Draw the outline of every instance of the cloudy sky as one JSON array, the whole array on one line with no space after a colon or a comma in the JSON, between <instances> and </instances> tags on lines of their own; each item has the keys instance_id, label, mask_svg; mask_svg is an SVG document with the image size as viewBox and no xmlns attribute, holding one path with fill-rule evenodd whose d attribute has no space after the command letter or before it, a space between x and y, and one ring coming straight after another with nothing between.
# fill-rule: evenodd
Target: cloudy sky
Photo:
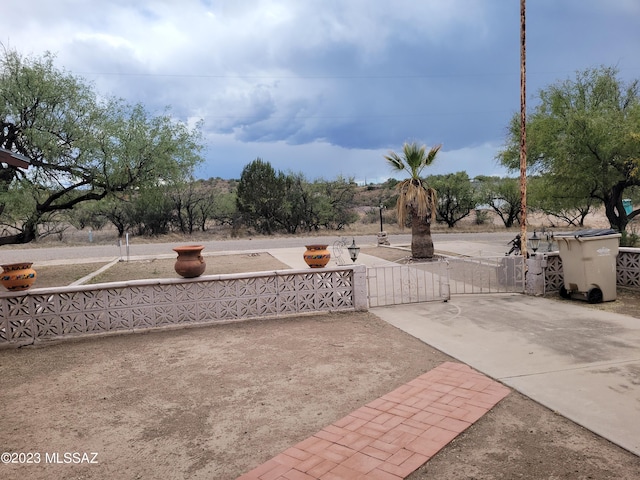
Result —
<instances>
[{"instance_id":1,"label":"cloudy sky","mask_svg":"<svg viewBox=\"0 0 640 480\"><path fill-rule=\"evenodd\" d=\"M399 151L406 140L444 147L429 173L469 172L469 176L507 174L495 162L496 151L504 144L508 120L519 110L520 0L3 0L0 43L27 55L55 52L57 65L94 83L98 91L144 104L149 111L160 114L170 105L172 114L186 123L203 119L206 163L197 171L200 177L239 178L243 167L259 156L278 170L304 173L307 179L353 177L359 181L375 182L405 177L390 170L382 157L390 150ZM618 67L622 80L640 79L640 2L636 0L528 0L527 5L527 82L529 107L535 105L536 91L553 83L573 77L578 70L604 65Z\"/></svg>"}]
</instances>

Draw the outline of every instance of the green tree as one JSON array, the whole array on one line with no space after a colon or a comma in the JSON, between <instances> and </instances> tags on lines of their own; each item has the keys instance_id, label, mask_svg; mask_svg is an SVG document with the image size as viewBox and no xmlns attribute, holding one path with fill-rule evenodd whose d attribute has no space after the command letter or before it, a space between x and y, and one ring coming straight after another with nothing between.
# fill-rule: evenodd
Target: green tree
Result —
<instances>
[{"instance_id":1,"label":"green tree","mask_svg":"<svg viewBox=\"0 0 640 480\"><path fill-rule=\"evenodd\" d=\"M144 235L157 236L166 234L170 231L171 225L175 223L175 205L171 198L165 194L165 189L156 187L148 187L139 190L133 198L131 202L132 206L130 213L131 217L130 222L138 235Z\"/></svg>"},{"instance_id":2,"label":"green tree","mask_svg":"<svg viewBox=\"0 0 640 480\"><path fill-rule=\"evenodd\" d=\"M356 221L359 217L353 208L357 184L354 181L352 177L348 179L342 176L338 176L335 181L318 181L313 184L314 192L314 196L324 207L320 211L318 218L318 223L328 229L341 230L346 226Z\"/></svg>"},{"instance_id":3,"label":"green tree","mask_svg":"<svg viewBox=\"0 0 640 480\"><path fill-rule=\"evenodd\" d=\"M629 220L640 213L637 209L627 216L622 201L628 188L640 185L640 103L638 80L625 84L617 78L617 69L602 67L586 70L577 74L575 79L557 83L539 92L540 103L527 119L527 136L528 162L533 172L543 175L551 175L559 190L574 191L576 186L580 186L584 196L604 205L606 214L612 228L624 231ZM513 169L517 168L520 137L520 119L515 115L511 122L506 145L498 156L503 165Z\"/></svg>"},{"instance_id":4,"label":"green tree","mask_svg":"<svg viewBox=\"0 0 640 480\"><path fill-rule=\"evenodd\" d=\"M592 209L595 200L589 196L589 192L585 191L584 184L560 185L552 175L544 175L542 176L532 176L528 178L527 196L528 194L527 204L530 209L540 211L550 217L555 217L559 220L573 226L584 226L584 220Z\"/></svg>"},{"instance_id":5,"label":"green tree","mask_svg":"<svg viewBox=\"0 0 640 480\"><path fill-rule=\"evenodd\" d=\"M237 192L237 206L242 219L246 224L255 228L260 232L270 234L274 233L282 217L282 212L285 207L283 200L285 196L285 175L281 172L276 173L271 164L258 157L243 168Z\"/></svg>"},{"instance_id":6,"label":"green tree","mask_svg":"<svg viewBox=\"0 0 640 480\"><path fill-rule=\"evenodd\" d=\"M26 58L14 51L4 50L0 59L0 147L22 154L30 159L31 166L27 171L0 163L0 224L5 225L5 232L0 238L0 244L31 242L38 237L38 226L57 212L66 211L83 202L100 200L114 194L156 185L163 181L172 181L189 175L200 160L199 126L192 130L167 115L151 117L141 105L130 106L117 99L100 97L86 82L55 67L50 53L38 58ZM20 196L28 196L32 201L21 206L19 215L9 211Z\"/></svg>"},{"instance_id":7,"label":"green tree","mask_svg":"<svg viewBox=\"0 0 640 480\"><path fill-rule=\"evenodd\" d=\"M431 223L436 214L437 198L436 191L427 184L420 176L423 169L433 163L442 145L435 146L427 152L425 146L420 146L416 143L404 143L402 154L391 152L384 157L393 169L397 171L407 171L411 177L399 182L396 187L399 194L396 206L398 224L402 229L410 218L411 222L412 234L411 250L413 258L432 258L434 254L434 247L431 232Z\"/></svg>"},{"instance_id":8,"label":"green tree","mask_svg":"<svg viewBox=\"0 0 640 480\"><path fill-rule=\"evenodd\" d=\"M232 180L226 181L218 177L203 181L198 181L198 189L204 197L204 201L198 202L195 211L195 217L201 231L207 231L209 222L215 225L227 225L232 226L236 223L238 215L236 190L237 188L237 180Z\"/></svg>"},{"instance_id":9,"label":"green tree","mask_svg":"<svg viewBox=\"0 0 640 480\"><path fill-rule=\"evenodd\" d=\"M334 230L340 230L350 223L354 222L359 217L353 210L356 185L352 180L339 176L336 180L330 181L319 179L313 182L303 182L302 202L304 208L301 221L307 231L318 230L322 228Z\"/></svg>"},{"instance_id":10,"label":"green tree","mask_svg":"<svg viewBox=\"0 0 640 480\"><path fill-rule=\"evenodd\" d=\"M451 228L459 221L469 215L476 206L477 202L474 188L466 172L465 171L443 175L435 175L427 177L428 184L438 192L438 197L436 206L437 220L444 222Z\"/></svg>"},{"instance_id":11,"label":"green tree","mask_svg":"<svg viewBox=\"0 0 640 480\"><path fill-rule=\"evenodd\" d=\"M118 238L123 238L126 232L132 229L134 225L134 205L127 199L110 196L104 199L99 202L98 210L99 214L105 217L111 224L115 226L118 232Z\"/></svg>"},{"instance_id":12,"label":"green tree","mask_svg":"<svg viewBox=\"0 0 640 480\"><path fill-rule=\"evenodd\" d=\"M210 203L203 203L199 205L200 212L201 228L202 232L206 230L206 223L209 219L219 225L228 225L233 226L236 222L238 216L237 203L237 197L235 192L221 193L215 194L211 192Z\"/></svg>"},{"instance_id":13,"label":"green tree","mask_svg":"<svg viewBox=\"0 0 640 480\"><path fill-rule=\"evenodd\" d=\"M85 202L78 205L66 215L67 221L77 229L82 230L87 227L93 230L101 230L106 224L108 220L105 216L101 214L100 207L100 202Z\"/></svg>"},{"instance_id":14,"label":"green tree","mask_svg":"<svg viewBox=\"0 0 640 480\"><path fill-rule=\"evenodd\" d=\"M244 223L253 227L260 232L269 234L279 231L294 234L300 231L315 231L321 228L332 229L340 229L359 218L352 208L356 186L355 182L339 177L334 182L321 179L309 182L302 173L290 173L276 172L269 163L258 158L244 168L238 186L236 200L238 211Z\"/></svg>"},{"instance_id":15,"label":"green tree","mask_svg":"<svg viewBox=\"0 0 640 480\"><path fill-rule=\"evenodd\" d=\"M302 173L290 173L285 175L279 172L279 177L282 188L281 208L276 213L274 220L278 225L288 233L295 234L299 228L309 225L309 220L313 211L313 198L307 181Z\"/></svg>"},{"instance_id":16,"label":"green tree","mask_svg":"<svg viewBox=\"0 0 640 480\"><path fill-rule=\"evenodd\" d=\"M197 229L205 230L206 222L211 211L212 195L212 187L205 182L191 178L189 181L179 182L171 185L168 191L173 204L173 209L175 213L175 224L179 231L184 234L191 234Z\"/></svg>"},{"instance_id":17,"label":"green tree","mask_svg":"<svg viewBox=\"0 0 640 480\"><path fill-rule=\"evenodd\" d=\"M506 178L479 176L475 178L479 185L479 193L482 203L488 204L493 211L501 218L506 228L512 227L516 221L519 223L520 207L521 201L519 181L517 178Z\"/></svg>"}]
</instances>

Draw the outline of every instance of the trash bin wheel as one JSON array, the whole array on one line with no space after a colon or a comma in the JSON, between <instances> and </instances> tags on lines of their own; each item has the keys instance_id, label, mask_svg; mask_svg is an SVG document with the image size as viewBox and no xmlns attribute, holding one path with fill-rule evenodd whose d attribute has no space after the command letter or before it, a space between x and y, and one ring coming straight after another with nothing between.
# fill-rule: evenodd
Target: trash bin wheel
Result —
<instances>
[{"instance_id":1,"label":"trash bin wheel","mask_svg":"<svg viewBox=\"0 0 640 480\"><path fill-rule=\"evenodd\" d=\"M599 288L595 287L590 289L587 293L587 301L591 304L602 303L603 299L603 294L602 292Z\"/></svg>"},{"instance_id":2,"label":"trash bin wheel","mask_svg":"<svg viewBox=\"0 0 640 480\"><path fill-rule=\"evenodd\" d=\"M563 286L560 287L560 289L559 293L561 298L566 299L570 299L571 297L571 293Z\"/></svg>"}]
</instances>

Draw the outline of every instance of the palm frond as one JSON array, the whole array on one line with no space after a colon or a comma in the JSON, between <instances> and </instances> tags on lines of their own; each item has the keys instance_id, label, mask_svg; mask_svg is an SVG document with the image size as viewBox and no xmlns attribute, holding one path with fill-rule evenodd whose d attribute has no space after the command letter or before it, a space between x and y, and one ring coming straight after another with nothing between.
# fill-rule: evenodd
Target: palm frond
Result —
<instances>
[{"instance_id":1,"label":"palm frond","mask_svg":"<svg viewBox=\"0 0 640 480\"><path fill-rule=\"evenodd\" d=\"M404 227L409 216L414 214L429 221L436 216L437 195L435 190L426 185L420 177L422 170L433 163L442 145L436 145L427 152L425 147L414 142L403 144L402 156L392 151L384 157L395 170L405 170L410 174L410 178L398 183L397 188L399 194L396 209L398 223L400 227Z\"/></svg>"},{"instance_id":2,"label":"palm frond","mask_svg":"<svg viewBox=\"0 0 640 480\"><path fill-rule=\"evenodd\" d=\"M425 166L429 166L432 164L441 148L442 148L442 144L439 144L431 148L426 157L424 162Z\"/></svg>"},{"instance_id":3,"label":"palm frond","mask_svg":"<svg viewBox=\"0 0 640 480\"><path fill-rule=\"evenodd\" d=\"M403 146L403 154L406 160L407 165L412 178L418 178L422 169L424 166L424 161L426 153L426 146L420 146L414 142L415 143L405 143Z\"/></svg>"},{"instance_id":4,"label":"palm frond","mask_svg":"<svg viewBox=\"0 0 640 480\"><path fill-rule=\"evenodd\" d=\"M435 190L427 186L420 180L407 179L397 185L399 196L396 205L397 222L400 227L404 227L409 216L415 214L420 217L430 219L436 217L437 195Z\"/></svg>"},{"instance_id":5,"label":"palm frond","mask_svg":"<svg viewBox=\"0 0 640 480\"><path fill-rule=\"evenodd\" d=\"M389 152L389 155L384 156L384 157L395 170L405 170L406 168L404 163L400 156L394 152Z\"/></svg>"},{"instance_id":6,"label":"palm frond","mask_svg":"<svg viewBox=\"0 0 640 480\"><path fill-rule=\"evenodd\" d=\"M436 217L436 208L438 200L437 194L435 190L424 183L420 180L407 179L399 183L396 187L398 191L398 200L396 203L396 215L398 219L398 226L404 227L407 218L415 213L418 217L429 219Z\"/></svg>"}]
</instances>

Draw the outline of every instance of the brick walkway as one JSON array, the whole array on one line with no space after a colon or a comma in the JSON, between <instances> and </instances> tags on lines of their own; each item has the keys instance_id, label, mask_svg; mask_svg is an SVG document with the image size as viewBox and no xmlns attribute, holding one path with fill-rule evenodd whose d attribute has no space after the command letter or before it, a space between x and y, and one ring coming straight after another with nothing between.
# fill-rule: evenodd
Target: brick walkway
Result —
<instances>
[{"instance_id":1,"label":"brick walkway","mask_svg":"<svg viewBox=\"0 0 640 480\"><path fill-rule=\"evenodd\" d=\"M403 479L426 462L459 434L480 418L509 393L508 388L460 363L446 362L380 398L369 403L240 477L238 480L396 480Z\"/></svg>"}]
</instances>

